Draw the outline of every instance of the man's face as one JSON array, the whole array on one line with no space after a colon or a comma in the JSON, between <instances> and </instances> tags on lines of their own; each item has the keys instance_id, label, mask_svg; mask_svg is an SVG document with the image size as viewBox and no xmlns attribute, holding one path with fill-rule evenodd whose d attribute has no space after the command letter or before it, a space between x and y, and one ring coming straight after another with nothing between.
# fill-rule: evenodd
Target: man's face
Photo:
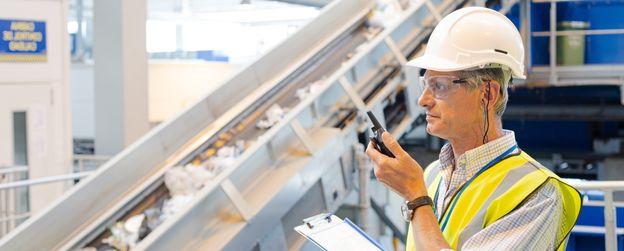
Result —
<instances>
[{"instance_id":1,"label":"man's face","mask_svg":"<svg viewBox=\"0 0 624 251\"><path fill-rule=\"evenodd\" d=\"M464 83L460 83L457 72L438 72L428 70L425 74L425 87L417 103L426 109L427 132L433 135L447 140L464 137L470 133L477 133L481 130L483 117L482 98L481 92L479 88L471 89Z\"/></svg>"}]
</instances>

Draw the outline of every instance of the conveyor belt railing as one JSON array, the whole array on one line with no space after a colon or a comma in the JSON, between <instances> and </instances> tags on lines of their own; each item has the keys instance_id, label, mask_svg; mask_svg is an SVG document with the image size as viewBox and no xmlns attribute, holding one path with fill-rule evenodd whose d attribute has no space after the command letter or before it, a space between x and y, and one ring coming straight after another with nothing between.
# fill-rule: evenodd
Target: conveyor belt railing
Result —
<instances>
[{"instance_id":1,"label":"conveyor belt railing","mask_svg":"<svg viewBox=\"0 0 624 251\"><path fill-rule=\"evenodd\" d=\"M86 235L85 230L95 228L118 211L123 211L125 206L137 197L145 196L145 190L159 178L167 167L177 164L181 159L190 154L230 121L227 117L239 115L229 111L250 105L242 100L261 89L269 89L277 81L303 65L321 50L350 28L370 10L372 1L335 1L323 9L316 19L257 60L229 78L214 92L206 96L177 116L155 128L98 169L94 175L83 181L73 188L60 199L24 223L0 240L0 249L25 250L61 249L76 239Z\"/></svg>"}]
</instances>

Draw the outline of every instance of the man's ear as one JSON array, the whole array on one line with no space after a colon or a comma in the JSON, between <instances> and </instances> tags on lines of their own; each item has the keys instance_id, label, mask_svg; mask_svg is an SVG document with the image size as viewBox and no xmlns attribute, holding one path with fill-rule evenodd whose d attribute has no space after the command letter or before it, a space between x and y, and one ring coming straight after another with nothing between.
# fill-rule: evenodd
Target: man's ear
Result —
<instances>
[{"instance_id":1,"label":"man's ear","mask_svg":"<svg viewBox=\"0 0 624 251\"><path fill-rule=\"evenodd\" d=\"M501 87L499 83L495 80L490 80L489 82L484 80L484 84L482 86L482 104L489 104L490 107L493 107L496 102L500 97L500 89Z\"/></svg>"}]
</instances>

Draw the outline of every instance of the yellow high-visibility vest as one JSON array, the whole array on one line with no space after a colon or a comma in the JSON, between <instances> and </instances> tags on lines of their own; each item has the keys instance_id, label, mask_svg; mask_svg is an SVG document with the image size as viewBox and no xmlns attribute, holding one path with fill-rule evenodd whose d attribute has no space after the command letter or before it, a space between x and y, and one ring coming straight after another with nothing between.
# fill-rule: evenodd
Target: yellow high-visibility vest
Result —
<instances>
[{"instance_id":1,"label":"yellow high-visibility vest","mask_svg":"<svg viewBox=\"0 0 624 251\"><path fill-rule=\"evenodd\" d=\"M460 188L442 214L437 216L444 238L453 249L460 249L467 240L478 232L519 207L525 199L551 179L555 180L557 190L563 201L563 215L557 236L558 250L565 250L565 241L576 222L580 212L582 200L579 192L575 189L561 180L558 176L540 164L523 151L515 154L504 154L484 167ZM439 166L439 161L435 161L427 167L424 174L429 196L435 198L443 195L437 195L442 178ZM415 249L411 225L410 224L406 244L406 250L411 251ZM434 198L434 204L438 202Z\"/></svg>"}]
</instances>

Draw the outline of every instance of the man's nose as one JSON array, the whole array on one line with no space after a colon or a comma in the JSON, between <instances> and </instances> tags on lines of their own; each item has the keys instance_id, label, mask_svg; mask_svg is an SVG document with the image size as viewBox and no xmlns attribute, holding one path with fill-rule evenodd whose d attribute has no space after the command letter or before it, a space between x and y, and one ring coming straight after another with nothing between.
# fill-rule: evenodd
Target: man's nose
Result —
<instances>
[{"instance_id":1,"label":"man's nose","mask_svg":"<svg viewBox=\"0 0 624 251\"><path fill-rule=\"evenodd\" d=\"M435 99L433 98L433 94L428 88L424 88L424 89L420 96L418 100L418 105L419 105L426 108L432 108L435 103Z\"/></svg>"}]
</instances>

